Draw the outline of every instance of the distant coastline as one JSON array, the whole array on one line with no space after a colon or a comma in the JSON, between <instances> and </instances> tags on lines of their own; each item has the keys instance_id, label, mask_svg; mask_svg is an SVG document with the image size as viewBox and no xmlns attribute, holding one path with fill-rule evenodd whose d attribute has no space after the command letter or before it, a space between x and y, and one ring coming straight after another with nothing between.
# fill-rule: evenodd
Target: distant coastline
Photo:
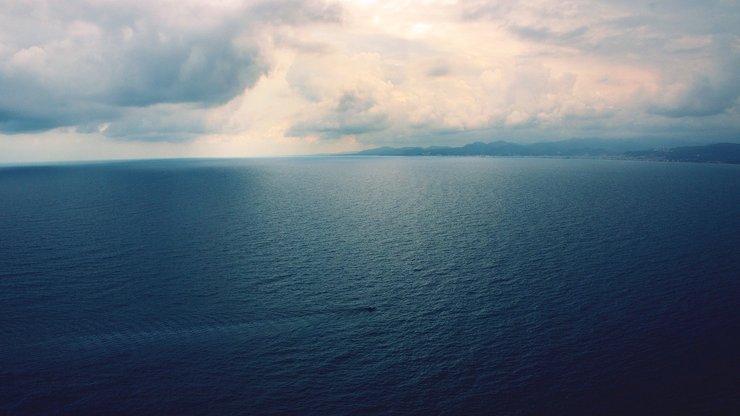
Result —
<instances>
[{"instance_id":1,"label":"distant coastline","mask_svg":"<svg viewBox=\"0 0 740 416\"><path fill-rule=\"evenodd\" d=\"M496 141L488 143L477 142L458 147L439 146L435 147L382 147L351 153L344 153L339 156L499 156L522 157L575 157L684 162L740 164L740 143L718 143L696 146L657 146L641 145L639 141L586 139L520 144L503 141Z\"/></svg>"}]
</instances>

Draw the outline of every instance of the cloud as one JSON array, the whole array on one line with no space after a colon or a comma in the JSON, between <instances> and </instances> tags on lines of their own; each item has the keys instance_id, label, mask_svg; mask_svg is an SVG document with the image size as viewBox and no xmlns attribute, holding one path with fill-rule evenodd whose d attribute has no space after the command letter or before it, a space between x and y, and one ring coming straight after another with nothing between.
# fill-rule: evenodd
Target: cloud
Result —
<instances>
[{"instance_id":1,"label":"cloud","mask_svg":"<svg viewBox=\"0 0 740 416\"><path fill-rule=\"evenodd\" d=\"M125 124L129 126L105 130L116 137L148 135L146 118L140 108L169 104L182 104L183 116L199 118L192 108L211 108L225 103L252 87L270 68L263 31L275 26L304 25L314 22L338 22L340 9L317 1L293 1L242 3L223 6L193 2L158 3L128 2L34 2L4 5L0 10L1 22L10 22L0 34L4 40L0 53L3 62L0 67L0 131L7 133L45 130L62 126L79 126L84 131L89 124L110 123L113 127ZM147 116L150 120L164 114L152 124L162 126L179 118L153 107ZM203 131L181 122L176 124L187 127L180 136ZM154 129L154 136L168 128Z\"/></svg>"},{"instance_id":2,"label":"cloud","mask_svg":"<svg viewBox=\"0 0 740 416\"><path fill-rule=\"evenodd\" d=\"M275 24L282 24L294 26L299 25L303 25L317 22L334 23L340 23L342 19L343 10L337 3L328 3L317 0L274 0L272 1L259 3L250 10L250 14L252 19L259 22L269 22Z\"/></svg>"},{"instance_id":3,"label":"cloud","mask_svg":"<svg viewBox=\"0 0 740 416\"><path fill-rule=\"evenodd\" d=\"M650 107L650 111L656 114L677 118L690 117L708 117L726 112L737 106L740 98L740 49L740 43L737 39L730 36L718 36L713 38L712 44L702 51L705 56L709 56L713 65L709 68L702 70L692 69L688 71L674 71L669 78L670 85L666 90L663 97Z\"/></svg>"},{"instance_id":4,"label":"cloud","mask_svg":"<svg viewBox=\"0 0 740 416\"><path fill-rule=\"evenodd\" d=\"M516 35L522 38L538 41L560 43L568 43L575 39L579 38L588 32L588 28L585 26L581 26L575 29L560 33L554 32L548 28L544 27L539 28L535 27L513 25L508 29Z\"/></svg>"},{"instance_id":5,"label":"cloud","mask_svg":"<svg viewBox=\"0 0 740 416\"><path fill-rule=\"evenodd\" d=\"M734 0L702 2L616 0L608 3L583 0L484 1L480 0L369 1L331 0L124 2L71 0L67 2L15 1L0 3L0 134L71 131L119 142L173 143L210 154L257 152L261 154L283 154L388 145L462 144L472 140L550 140L577 137L692 137L740 141L740 28L740 5Z\"/></svg>"},{"instance_id":6,"label":"cloud","mask_svg":"<svg viewBox=\"0 0 740 416\"><path fill-rule=\"evenodd\" d=\"M501 138L517 140L581 137L633 137L657 135L679 136L688 124L674 122L679 111L692 110L683 103L691 103L700 110L685 113L685 117L713 116L731 108L734 99L708 95L699 106L689 94L682 97L673 90L698 75L716 81L723 65L719 56L704 59L717 35L682 33L679 27L657 31L647 29L643 21L631 32L613 23L631 16L627 3L597 7L589 2L570 2L559 7L521 2L503 5L489 3L471 4L486 13L476 16L445 4L433 4L434 11L422 8L407 13L381 1L377 9L388 8L392 15L376 15L362 22L353 21L350 13L347 23L359 25L322 54L309 56L298 51L287 77L292 90L305 100L310 108L298 113L286 134L299 137L314 136L328 140L350 135L366 145L447 143L458 140ZM345 97L372 97L372 105L350 113L338 103ZM647 21L671 18L647 13ZM729 43L714 49L733 54ZM692 71L676 71L683 64ZM716 119L712 128L727 122Z\"/></svg>"},{"instance_id":7,"label":"cloud","mask_svg":"<svg viewBox=\"0 0 740 416\"><path fill-rule=\"evenodd\" d=\"M733 85L716 85L709 77L697 75L688 85L682 87L678 97L670 103L663 105L655 105L649 109L655 114L678 118L687 117L703 117L715 115L722 113L735 105L739 95L738 88Z\"/></svg>"},{"instance_id":8,"label":"cloud","mask_svg":"<svg viewBox=\"0 0 740 416\"><path fill-rule=\"evenodd\" d=\"M431 65L430 65L426 72L429 77L442 77L447 76L452 74L452 67L442 60L441 60Z\"/></svg>"},{"instance_id":9,"label":"cloud","mask_svg":"<svg viewBox=\"0 0 740 416\"><path fill-rule=\"evenodd\" d=\"M368 133L382 131L387 128L387 117L385 113L373 111L377 104L373 98L349 92L342 95L333 109L323 119L301 122L292 126L286 133L290 136L300 137L310 135L316 135L325 139L334 139L349 136L363 135Z\"/></svg>"}]
</instances>

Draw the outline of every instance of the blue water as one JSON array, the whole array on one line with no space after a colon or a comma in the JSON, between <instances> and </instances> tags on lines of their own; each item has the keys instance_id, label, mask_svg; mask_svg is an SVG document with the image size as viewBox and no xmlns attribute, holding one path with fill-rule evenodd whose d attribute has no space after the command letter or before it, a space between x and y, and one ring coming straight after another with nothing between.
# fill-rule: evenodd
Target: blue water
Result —
<instances>
[{"instance_id":1,"label":"blue water","mask_svg":"<svg viewBox=\"0 0 740 416\"><path fill-rule=\"evenodd\" d=\"M248 414L252 415L439 414L740 414L740 166L620 161L474 158L306 158L265 160L178 160L0 168L0 414Z\"/></svg>"}]
</instances>

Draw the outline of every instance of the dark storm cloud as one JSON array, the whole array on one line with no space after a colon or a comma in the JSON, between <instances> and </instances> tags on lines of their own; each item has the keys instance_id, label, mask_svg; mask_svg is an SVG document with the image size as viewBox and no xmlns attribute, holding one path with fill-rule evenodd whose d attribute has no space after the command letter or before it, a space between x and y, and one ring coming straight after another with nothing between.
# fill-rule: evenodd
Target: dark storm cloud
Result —
<instances>
[{"instance_id":1,"label":"dark storm cloud","mask_svg":"<svg viewBox=\"0 0 740 416\"><path fill-rule=\"evenodd\" d=\"M110 123L109 128L100 131L116 137L137 139L159 131L187 137L204 129L202 120L179 134L175 134L183 124L169 111L167 117L147 123L137 118L136 108L167 104L179 104L196 119L203 119L191 108L206 108L225 103L256 83L271 68L259 40L262 30L273 25L303 25L313 22L339 22L340 9L320 2L291 0L241 4L219 14L207 6L184 3L92 2L87 1L11 3L0 6L0 57L0 133L39 131L66 126L78 126L80 131L91 130L96 123ZM163 113L155 109L149 116L154 118ZM162 127L147 131L146 125Z\"/></svg>"},{"instance_id":2,"label":"dark storm cloud","mask_svg":"<svg viewBox=\"0 0 740 416\"><path fill-rule=\"evenodd\" d=\"M166 104L158 104L153 106L129 108L112 121L103 123L90 123L77 125L77 131L83 133L101 133L110 138L121 140L133 138L138 141L151 142L155 141L178 142L189 140L211 131L202 113L201 108L190 106Z\"/></svg>"},{"instance_id":3,"label":"dark storm cloud","mask_svg":"<svg viewBox=\"0 0 740 416\"><path fill-rule=\"evenodd\" d=\"M44 80L27 73L4 74L0 73L0 129L0 133L38 132L59 127L73 126L80 123L116 117L119 111L105 104L76 97L69 93L69 85L50 85Z\"/></svg>"},{"instance_id":4,"label":"dark storm cloud","mask_svg":"<svg viewBox=\"0 0 740 416\"><path fill-rule=\"evenodd\" d=\"M174 38L158 39L158 34L150 29L148 33L140 35L125 53L112 59L109 86L97 96L102 100L115 105L132 106L142 106L160 103L197 103L208 106L226 102L253 84L269 68L256 47L240 48L230 43L236 34L229 30L215 33L174 35Z\"/></svg>"}]
</instances>

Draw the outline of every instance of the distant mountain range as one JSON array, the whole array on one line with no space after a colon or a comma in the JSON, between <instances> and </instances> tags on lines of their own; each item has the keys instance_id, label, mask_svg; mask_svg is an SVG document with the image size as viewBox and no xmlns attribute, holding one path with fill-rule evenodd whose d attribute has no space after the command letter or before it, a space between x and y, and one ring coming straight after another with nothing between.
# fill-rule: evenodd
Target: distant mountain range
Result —
<instances>
[{"instance_id":1,"label":"distant mountain range","mask_svg":"<svg viewBox=\"0 0 740 416\"><path fill-rule=\"evenodd\" d=\"M718 143L702 146L688 146L671 148L636 151L625 152L625 156L629 158L655 160L695 162L715 162L740 164L740 144L734 143Z\"/></svg>"},{"instance_id":2,"label":"distant mountain range","mask_svg":"<svg viewBox=\"0 0 740 416\"><path fill-rule=\"evenodd\" d=\"M626 159L699 162L740 163L740 143L720 143L700 146L656 147L651 148L647 145L638 141L625 140L575 139L562 141L527 144L520 144L503 141L498 141L487 143L477 142L458 147L383 147L356 152L348 155L397 156L509 156L600 157Z\"/></svg>"}]
</instances>

